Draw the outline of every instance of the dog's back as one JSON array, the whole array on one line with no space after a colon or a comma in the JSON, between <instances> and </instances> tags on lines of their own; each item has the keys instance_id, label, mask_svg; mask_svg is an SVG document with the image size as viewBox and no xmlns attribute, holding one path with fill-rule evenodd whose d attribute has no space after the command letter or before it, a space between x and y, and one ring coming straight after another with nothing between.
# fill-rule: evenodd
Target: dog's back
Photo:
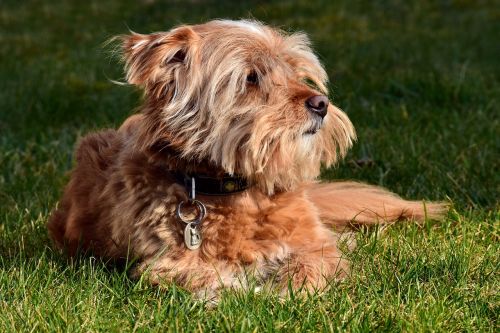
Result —
<instances>
[{"instance_id":1,"label":"dog's back","mask_svg":"<svg viewBox=\"0 0 500 333\"><path fill-rule=\"evenodd\" d=\"M80 247L87 249L91 248L95 251L108 247L109 235L106 224L97 224L100 209L95 208L102 204L99 198L106 184L110 169L113 165L122 146L120 134L114 130L107 130L87 135L82 139L76 151L76 165L72 173L71 180L67 186L59 207L55 209L48 223L49 235L60 248L65 248L70 255L75 255Z\"/></svg>"}]
</instances>

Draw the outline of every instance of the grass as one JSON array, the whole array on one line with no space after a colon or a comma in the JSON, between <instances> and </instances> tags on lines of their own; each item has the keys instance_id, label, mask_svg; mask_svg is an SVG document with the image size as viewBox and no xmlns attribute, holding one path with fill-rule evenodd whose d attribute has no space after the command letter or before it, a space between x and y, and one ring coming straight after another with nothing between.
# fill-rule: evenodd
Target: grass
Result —
<instances>
[{"instance_id":1,"label":"grass","mask_svg":"<svg viewBox=\"0 0 500 333\"><path fill-rule=\"evenodd\" d=\"M500 12L494 1L244 1L240 2L190 1L93 1L84 2L64 1L3 1L0 6L0 331L337 331L499 331L500 278L499 271L499 180ZM449 200L455 205L443 223L429 221L421 227L411 224L396 225L381 233L373 230L357 234L358 248L348 255L353 264L352 277L342 282L333 282L328 292L305 299L279 300L276 295L226 294L218 307L208 310L175 285L165 291L129 279L126 273L89 257L72 263L52 249L44 226L52 207L56 204L70 168L73 145L79 137L94 129L118 125L139 104L140 94L131 87L116 86L108 80L122 78L121 68L101 45L107 38L130 29L140 32L162 31L182 22L195 23L218 17L252 17L287 29L308 31L331 78L331 98L348 113L359 133L359 141L339 168L323 171L324 179L350 178L381 185L409 198Z\"/></svg>"}]
</instances>

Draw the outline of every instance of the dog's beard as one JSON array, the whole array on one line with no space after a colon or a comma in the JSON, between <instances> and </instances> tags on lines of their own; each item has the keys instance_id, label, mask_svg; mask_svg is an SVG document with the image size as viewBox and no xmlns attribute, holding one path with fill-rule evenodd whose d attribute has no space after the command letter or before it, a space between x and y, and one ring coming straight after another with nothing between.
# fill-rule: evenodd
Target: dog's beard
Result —
<instances>
[{"instance_id":1,"label":"dog's beard","mask_svg":"<svg viewBox=\"0 0 500 333\"><path fill-rule=\"evenodd\" d=\"M343 112L331 106L328 116L321 122L309 120L298 126L290 128L286 126L276 128L261 126L252 133L239 159L241 163L238 171L254 182L262 189L268 193L284 190L290 190L300 183L305 181L314 179L319 176L321 165L329 166L336 162L338 158L343 157L352 144L355 134L351 123Z\"/></svg>"}]
</instances>

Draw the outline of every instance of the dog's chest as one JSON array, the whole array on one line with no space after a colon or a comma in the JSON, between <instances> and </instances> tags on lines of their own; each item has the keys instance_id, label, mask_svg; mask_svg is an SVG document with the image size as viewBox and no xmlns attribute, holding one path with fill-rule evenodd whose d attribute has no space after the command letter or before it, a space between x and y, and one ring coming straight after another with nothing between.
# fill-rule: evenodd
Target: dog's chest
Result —
<instances>
[{"instance_id":1,"label":"dog's chest","mask_svg":"<svg viewBox=\"0 0 500 333\"><path fill-rule=\"evenodd\" d=\"M318 220L314 212L306 200L292 196L286 200L276 200L276 202L259 202L259 206L254 204L255 200L248 199L221 204L206 202L206 215L198 227L201 240L199 248L192 250L187 248L185 243L186 235L186 224L179 219L175 212L181 199L173 197L159 201L155 206L151 207L146 220L136 226L136 233L141 239L140 243L147 244L139 249L139 255L144 254L150 256L161 251L168 256L179 259L183 257L195 255L207 262L214 262L221 261L238 266L254 265L261 268L278 265L286 260L300 243L302 237L306 240L311 238L316 232Z\"/></svg>"}]
</instances>

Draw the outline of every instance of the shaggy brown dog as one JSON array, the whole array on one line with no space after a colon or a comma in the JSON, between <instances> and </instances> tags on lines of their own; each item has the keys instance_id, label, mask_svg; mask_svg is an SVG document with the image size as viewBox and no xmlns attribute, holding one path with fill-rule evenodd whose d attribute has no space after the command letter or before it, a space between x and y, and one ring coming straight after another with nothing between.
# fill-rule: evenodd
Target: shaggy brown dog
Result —
<instances>
[{"instance_id":1,"label":"shaggy brown dog","mask_svg":"<svg viewBox=\"0 0 500 333\"><path fill-rule=\"evenodd\" d=\"M439 218L446 208L442 204L407 201L381 188L352 182L316 183L321 163L330 166L346 153L355 138L353 125L342 111L330 104L326 96L327 76L303 33L287 34L252 21L213 21L201 25L177 27L169 32L120 36L127 81L142 88L145 96L140 113L131 117L117 130L108 130L87 135L80 143L76 153L76 166L59 206L47 226L56 245L74 255L80 248L106 258L123 258L129 256L139 259L136 274L147 272L151 282L173 281L193 291L214 292L220 287L241 286L244 275L251 271L264 280L272 276L276 287L286 290L290 278L293 287L322 288L330 278L346 273L347 264L338 248L335 229L353 224L369 225L407 219ZM191 196L193 180L199 191Z\"/></svg>"}]
</instances>

